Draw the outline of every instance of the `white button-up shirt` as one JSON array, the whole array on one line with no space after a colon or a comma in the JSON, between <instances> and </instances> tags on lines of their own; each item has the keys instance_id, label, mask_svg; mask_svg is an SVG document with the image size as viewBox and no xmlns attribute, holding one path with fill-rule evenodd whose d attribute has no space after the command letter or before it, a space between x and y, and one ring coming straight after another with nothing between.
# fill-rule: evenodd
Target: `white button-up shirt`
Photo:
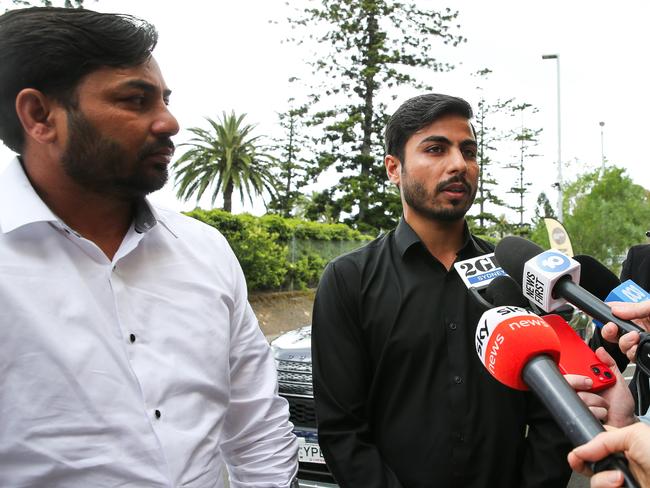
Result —
<instances>
[{"instance_id":1,"label":"white button-up shirt","mask_svg":"<svg viewBox=\"0 0 650 488\"><path fill-rule=\"evenodd\" d=\"M297 443L291 431L286 401L277 395L277 380L271 352L247 300L245 281L238 263L223 236L212 227L177 213L155 209L144 201L112 262L94 243L82 237L55 216L37 195L16 158L0 177L0 488L95 488L222 487L224 462L228 469L231 487L287 487L296 471Z\"/></svg>"}]
</instances>

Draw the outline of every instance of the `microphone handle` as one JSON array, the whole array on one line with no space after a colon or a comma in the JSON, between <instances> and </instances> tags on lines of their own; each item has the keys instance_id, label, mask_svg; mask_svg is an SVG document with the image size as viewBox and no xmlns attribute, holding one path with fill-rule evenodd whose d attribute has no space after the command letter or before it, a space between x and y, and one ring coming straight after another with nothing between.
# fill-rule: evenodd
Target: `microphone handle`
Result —
<instances>
[{"instance_id":1,"label":"microphone handle","mask_svg":"<svg viewBox=\"0 0 650 488\"><path fill-rule=\"evenodd\" d=\"M568 278L563 278L556 283L553 289L553 295L563 297L569 302L603 323L612 322L616 324L621 330L627 333L633 331L644 332L642 328L630 321L624 320L617 317L613 314L609 306L589 292L572 281Z\"/></svg>"},{"instance_id":2,"label":"microphone handle","mask_svg":"<svg viewBox=\"0 0 650 488\"><path fill-rule=\"evenodd\" d=\"M604 431L602 424L598 421L562 375L553 359L549 356L542 354L531 359L524 368L522 374L523 380L537 395L574 446L581 445L591 440L598 434Z\"/></svg>"},{"instance_id":3,"label":"microphone handle","mask_svg":"<svg viewBox=\"0 0 650 488\"><path fill-rule=\"evenodd\" d=\"M621 471L624 477L624 487L633 488L641 488L631 472L626 459L621 453L614 453L600 461L591 464L591 468L594 473L606 470L616 470Z\"/></svg>"},{"instance_id":4,"label":"microphone handle","mask_svg":"<svg viewBox=\"0 0 650 488\"><path fill-rule=\"evenodd\" d=\"M586 290L570 280L569 278L563 278L558 281L553 289L553 294L562 297L588 314L603 323L612 322L618 326L619 330L625 333L635 331L639 333L641 337L637 350L635 361L637 365L646 375L650 376L650 334L634 323L617 317L613 314L609 306Z\"/></svg>"},{"instance_id":5,"label":"microphone handle","mask_svg":"<svg viewBox=\"0 0 650 488\"><path fill-rule=\"evenodd\" d=\"M523 380L537 395L574 446L582 445L604 431L603 427L563 377L553 359L549 356L542 354L531 359L524 368L522 374ZM592 471L597 472L607 469L615 469L623 472L626 488L641 488L630 471L625 458L619 453L614 453L598 462L592 464Z\"/></svg>"}]
</instances>

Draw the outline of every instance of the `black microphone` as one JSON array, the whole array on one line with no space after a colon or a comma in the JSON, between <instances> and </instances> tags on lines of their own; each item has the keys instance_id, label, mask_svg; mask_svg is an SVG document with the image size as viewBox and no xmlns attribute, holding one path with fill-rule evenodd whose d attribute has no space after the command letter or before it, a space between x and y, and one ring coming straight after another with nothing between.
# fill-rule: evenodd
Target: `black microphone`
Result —
<instances>
[{"instance_id":1,"label":"black microphone","mask_svg":"<svg viewBox=\"0 0 650 488\"><path fill-rule=\"evenodd\" d=\"M580 267L578 262L556 251L545 251L537 245L525 239L514 236L507 236L498 243L495 250L495 256L505 272L521 285L525 296L545 311L550 312L559 305L567 301L603 323L612 322L617 325L620 331L628 332L635 331L642 335L637 350L636 363L645 373L650 375L650 335L634 323L614 316L609 306L576 283L579 279Z\"/></svg>"},{"instance_id":2,"label":"black microphone","mask_svg":"<svg viewBox=\"0 0 650 488\"><path fill-rule=\"evenodd\" d=\"M580 286L588 291L601 300L605 301L611 291L621 284L617 276L608 268L600 262L591 256L587 255L578 255L573 258L580 263L581 267Z\"/></svg>"},{"instance_id":3,"label":"black microphone","mask_svg":"<svg viewBox=\"0 0 650 488\"><path fill-rule=\"evenodd\" d=\"M525 309L530 307L530 303L524 296L521 291L521 287L509 276L505 275L501 275L492 280L485 290L485 299L492 304L492 307L503 306L507 305L520 307Z\"/></svg>"}]
</instances>

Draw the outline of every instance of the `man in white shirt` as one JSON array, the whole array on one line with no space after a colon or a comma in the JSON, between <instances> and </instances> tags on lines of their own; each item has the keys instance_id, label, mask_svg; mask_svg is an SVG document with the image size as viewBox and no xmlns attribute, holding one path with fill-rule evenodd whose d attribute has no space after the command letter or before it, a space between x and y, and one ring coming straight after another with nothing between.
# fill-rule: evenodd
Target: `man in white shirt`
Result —
<instances>
[{"instance_id":1,"label":"man in white shirt","mask_svg":"<svg viewBox=\"0 0 650 488\"><path fill-rule=\"evenodd\" d=\"M0 487L66 488L109 487L127 488L172 487L205 488L222 487L226 465L232 488L289 487L296 472L297 443L291 431L286 401L278 396L273 358L247 300L244 276L228 244L218 231L183 215L154 208L144 197L164 185L174 148L171 138L180 128L167 107L170 92L151 53L158 39L154 27L133 17L71 9L37 8L9 11L0 17L0 139L19 155L0 176Z\"/></svg>"}]
</instances>

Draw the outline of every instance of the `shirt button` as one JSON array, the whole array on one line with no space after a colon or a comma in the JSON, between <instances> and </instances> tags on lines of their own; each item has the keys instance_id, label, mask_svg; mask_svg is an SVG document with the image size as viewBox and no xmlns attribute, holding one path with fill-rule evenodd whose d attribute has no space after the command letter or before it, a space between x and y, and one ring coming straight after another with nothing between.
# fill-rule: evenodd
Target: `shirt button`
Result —
<instances>
[{"instance_id":1,"label":"shirt button","mask_svg":"<svg viewBox=\"0 0 650 488\"><path fill-rule=\"evenodd\" d=\"M450 322L449 324L449 328L452 330L456 330L457 328L457 324L454 322Z\"/></svg>"},{"instance_id":2,"label":"shirt button","mask_svg":"<svg viewBox=\"0 0 650 488\"><path fill-rule=\"evenodd\" d=\"M454 377L454 381L457 385L458 384L462 383L462 378L460 376L456 376Z\"/></svg>"},{"instance_id":3,"label":"shirt button","mask_svg":"<svg viewBox=\"0 0 650 488\"><path fill-rule=\"evenodd\" d=\"M136 340L136 336L134 334L130 334L129 339L131 343L134 343Z\"/></svg>"},{"instance_id":4,"label":"shirt button","mask_svg":"<svg viewBox=\"0 0 650 488\"><path fill-rule=\"evenodd\" d=\"M161 414L160 410L156 409L154 413L156 418L160 420Z\"/></svg>"}]
</instances>

